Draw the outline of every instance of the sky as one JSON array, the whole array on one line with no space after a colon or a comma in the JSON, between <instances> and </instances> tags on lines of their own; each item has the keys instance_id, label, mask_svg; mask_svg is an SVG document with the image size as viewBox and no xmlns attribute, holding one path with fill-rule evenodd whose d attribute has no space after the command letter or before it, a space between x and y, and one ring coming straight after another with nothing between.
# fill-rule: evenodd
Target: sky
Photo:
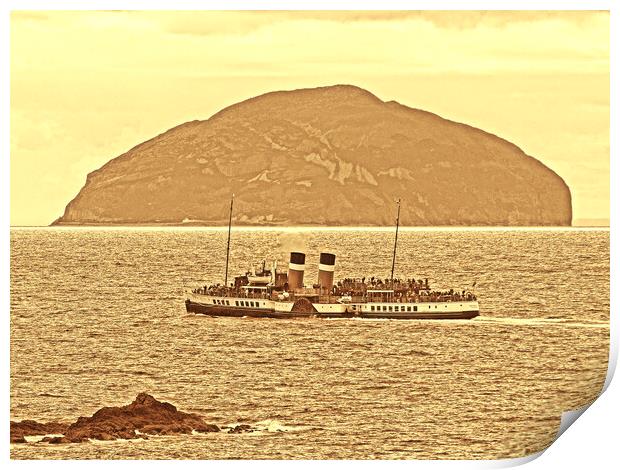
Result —
<instances>
[{"instance_id":1,"label":"sky","mask_svg":"<svg viewBox=\"0 0 620 470\"><path fill-rule=\"evenodd\" d=\"M610 182L609 119L609 14L605 12L329 12L89 11L81 12L14 11L11 15L10 225L47 225L57 218L85 183L87 174L136 145L188 120L206 119L225 106L267 92L347 83L365 88L383 100L392 100L474 126L509 140L559 174L571 188L574 219L609 219Z\"/></svg>"}]
</instances>

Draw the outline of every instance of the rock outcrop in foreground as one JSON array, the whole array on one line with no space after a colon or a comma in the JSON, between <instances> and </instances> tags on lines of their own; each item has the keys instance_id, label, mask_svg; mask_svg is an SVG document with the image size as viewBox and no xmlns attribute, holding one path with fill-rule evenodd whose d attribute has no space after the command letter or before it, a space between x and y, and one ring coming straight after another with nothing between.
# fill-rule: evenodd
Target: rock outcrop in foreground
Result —
<instances>
[{"instance_id":1,"label":"rock outcrop in foreground","mask_svg":"<svg viewBox=\"0 0 620 470\"><path fill-rule=\"evenodd\" d=\"M571 225L571 193L561 177L511 143L487 132L391 101L384 102L364 89L346 85L328 87L268 93L226 108L207 120L187 122L131 149L88 175L85 185L55 224L182 224L227 225L230 193L236 193L235 225L393 225L395 198L403 198L402 225Z\"/></svg>"},{"instance_id":2,"label":"rock outcrop in foreground","mask_svg":"<svg viewBox=\"0 0 620 470\"><path fill-rule=\"evenodd\" d=\"M31 420L23 420L25 421L18 422L10 421L10 443L26 443L24 436L40 436L52 434L63 434L68 428L69 424L63 423L57 423L53 422L49 423L41 423Z\"/></svg>"},{"instance_id":3,"label":"rock outcrop in foreground","mask_svg":"<svg viewBox=\"0 0 620 470\"><path fill-rule=\"evenodd\" d=\"M55 423L40 423L30 420L10 423L10 437L12 443L26 442L24 436L57 434L42 440L51 443L59 443L82 442L89 439L106 440L143 438L148 435L189 434L193 432L219 432L221 428L212 424L208 424L198 415L179 411L172 404L158 401L153 396L141 392L131 404L120 407L104 407L90 417L81 417L75 422L71 424Z\"/></svg>"}]
</instances>

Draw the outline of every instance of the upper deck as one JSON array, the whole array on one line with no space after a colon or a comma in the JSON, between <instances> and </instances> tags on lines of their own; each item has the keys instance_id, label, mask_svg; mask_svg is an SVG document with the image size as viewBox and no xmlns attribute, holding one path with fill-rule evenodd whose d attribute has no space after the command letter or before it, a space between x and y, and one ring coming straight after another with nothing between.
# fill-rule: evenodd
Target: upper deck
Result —
<instances>
[{"instance_id":1,"label":"upper deck","mask_svg":"<svg viewBox=\"0 0 620 470\"><path fill-rule=\"evenodd\" d=\"M193 290L193 294L229 298L252 299L261 299L275 301L293 301L299 298L307 298L314 303L344 303L348 304L373 303L383 304L406 303L440 303L477 301L474 293L464 290L458 292L453 289L447 290L431 290L427 281L405 280L396 280L389 285L382 281L375 281L373 277L369 282L363 279L345 279L334 285L332 289L327 289L316 286L285 290L282 286L278 287L272 284L246 285L226 287L219 285L204 286Z\"/></svg>"}]
</instances>

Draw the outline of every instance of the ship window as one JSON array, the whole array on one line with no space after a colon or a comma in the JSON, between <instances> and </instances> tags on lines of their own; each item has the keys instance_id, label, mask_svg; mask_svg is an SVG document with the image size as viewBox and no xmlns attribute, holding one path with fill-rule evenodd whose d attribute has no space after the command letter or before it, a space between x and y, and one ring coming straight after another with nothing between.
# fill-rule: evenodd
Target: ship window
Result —
<instances>
[{"instance_id":1,"label":"ship window","mask_svg":"<svg viewBox=\"0 0 620 470\"><path fill-rule=\"evenodd\" d=\"M245 301L244 304L247 308L249 306L249 302L247 301Z\"/></svg>"},{"instance_id":2,"label":"ship window","mask_svg":"<svg viewBox=\"0 0 620 470\"><path fill-rule=\"evenodd\" d=\"M388 309L390 312L393 311L393 307L390 305L388 308Z\"/></svg>"},{"instance_id":3,"label":"ship window","mask_svg":"<svg viewBox=\"0 0 620 470\"><path fill-rule=\"evenodd\" d=\"M387 311L387 306L384 305L383 307L383 311Z\"/></svg>"},{"instance_id":4,"label":"ship window","mask_svg":"<svg viewBox=\"0 0 620 470\"><path fill-rule=\"evenodd\" d=\"M401 306L401 311L404 312L405 310L405 306Z\"/></svg>"},{"instance_id":5,"label":"ship window","mask_svg":"<svg viewBox=\"0 0 620 470\"><path fill-rule=\"evenodd\" d=\"M238 306L239 306L239 301L235 301L235 305Z\"/></svg>"},{"instance_id":6,"label":"ship window","mask_svg":"<svg viewBox=\"0 0 620 470\"><path fill-rule=\"evenodd\" d=\"M410 312L411 312L411 306L407 306L407 311Z\"/></svg>"},{"instance_id":7,"label":"ship window","mask_svg":"<svg viewBox=\"0 0 620 470\"><path fill-rule=\"evenodd\" d=\"M226 305L229 306L230 304L229 300L226 300Z\"/></svg>"},{"instance_id":8,"label":"ship window","mask_svg":"<svg viewBox=\"0 0 620 470\"><path fill-rule=\"evenodd\" d=\"M412 307L414 308L414 312L417 312L418 308L417 306Z\"/></svg>"},{"instance_id":9,"label":"ship window","mask_svg":"<svg viewBox=\"0 0 620 470\"><path fill-rule=\"evenodd\" d=\"M375 306L371 306L370 308L372 312L373 311L374 313L375 309Z\"/></svg>"},{"instance_id":10,"label":"ship window","mask_svg":"<svg viewBox=\"0 0 620 470\"><path fill-rule=\"evenodd\" d=\"M437 305L435 305L435 309L437 309Z\"/></svg>"}]
</instances>

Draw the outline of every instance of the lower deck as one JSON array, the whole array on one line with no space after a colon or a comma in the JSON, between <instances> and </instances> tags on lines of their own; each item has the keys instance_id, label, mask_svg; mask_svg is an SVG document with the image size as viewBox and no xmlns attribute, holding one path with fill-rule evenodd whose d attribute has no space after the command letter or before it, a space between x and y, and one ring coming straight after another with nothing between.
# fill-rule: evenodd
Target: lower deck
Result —
<instances>
[{"instance_id":1,"label":"lower deck","mask_svg":"<svg viewBox=\"0 0 620 470\"><path fill-rule=\"evenodd\" d=\"M304 297L288 301L276 301L265 299L231 298L202 295L190 295L185 303L187 312L215 316L281 318L302 318L306 317L331 318L364 318L387 319L470 319L479 315L479 305L477 301L411 303L394 302L390 303L379 302L373 303L328 303L312 302Z\"/></svg>"}]
</instances>

